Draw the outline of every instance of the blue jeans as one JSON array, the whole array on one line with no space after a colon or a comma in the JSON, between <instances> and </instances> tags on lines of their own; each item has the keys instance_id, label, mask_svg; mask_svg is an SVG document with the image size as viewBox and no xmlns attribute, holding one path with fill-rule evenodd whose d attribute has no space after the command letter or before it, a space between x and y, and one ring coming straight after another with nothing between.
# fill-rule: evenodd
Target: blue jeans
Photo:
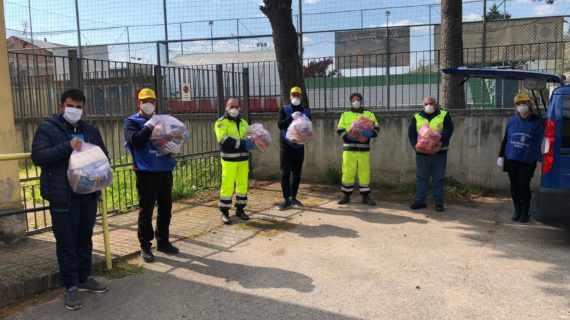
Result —
<instances>
[{"instance_id":1,"label":"blue jeans","mask_svg":"<svg viewBox=\"0 0 570 320\"><path fill-rule=\"evenodd\" d=\"M432 180L432 193L434 204L443 204L443 186L445 171L447 160L447 153L439 153L434 155L416 154L417 175L416 192L416 197L415 201L422 204L426 204L426 198L429 186L430 176Z\"/></svg>"}]
</instances>

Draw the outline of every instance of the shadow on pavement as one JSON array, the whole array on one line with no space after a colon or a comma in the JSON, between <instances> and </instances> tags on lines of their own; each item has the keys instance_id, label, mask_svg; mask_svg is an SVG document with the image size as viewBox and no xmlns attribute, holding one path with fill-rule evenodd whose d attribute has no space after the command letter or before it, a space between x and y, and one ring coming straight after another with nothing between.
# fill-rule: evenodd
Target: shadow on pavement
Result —
<instances>
[{"instance_id":1,"label":"shadow on pavement","mask_svg":"<svg viewBox=\"0 0 570 320\"><path fill-rule=\"evenodd\" d=\"M322 214L354 217L366 222L381 224L394 224L411 223L428 224L427 220L413 218L405 216L367 211L372 208L370 207L359 204L351 204L349 205L344 205L338 209L333 208L311 207L304 207L305 211ZM387 208L384 207L385 203L381 203L383 209L388 209L385 211L392 209L391 207ZM379 208L379 206L373 208Z\"/></svg>"}]
</instances>

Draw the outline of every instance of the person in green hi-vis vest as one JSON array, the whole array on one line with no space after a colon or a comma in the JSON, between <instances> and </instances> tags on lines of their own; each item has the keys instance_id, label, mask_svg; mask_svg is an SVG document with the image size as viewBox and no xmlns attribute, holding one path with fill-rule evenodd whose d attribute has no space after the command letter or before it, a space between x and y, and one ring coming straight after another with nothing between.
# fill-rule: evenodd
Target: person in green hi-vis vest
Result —
<instances>
[{"instance_id":1,"label":"person in green hi-vis vest","mask_svg":"<svg viewBox=\"0 0 570 320\"><path fill-rule=\"evenodd\" d=\"M454 127L450 112L439 107L437 100L433 96L428 96L422 101L423 109L412 117L408 130L408 136L410 143L415 150L418 137L418 131L424 124L428 124L431 129L441 132L441 139L442 147L440 151L433 155L421 153L416 150L416 198L410 208L414 210L420 209L426 207L426 198L431 176L432 188L432 194L436 212L440 212L445 211L443 195L443 190L444 178L447 160L447 152Z\"/></svg>"}]
</instances>

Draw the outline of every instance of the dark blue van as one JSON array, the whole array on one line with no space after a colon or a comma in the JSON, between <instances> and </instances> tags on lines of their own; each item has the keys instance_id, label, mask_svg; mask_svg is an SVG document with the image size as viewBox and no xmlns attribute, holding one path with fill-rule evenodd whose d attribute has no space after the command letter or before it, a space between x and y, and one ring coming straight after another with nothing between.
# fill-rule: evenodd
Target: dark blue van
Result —
<instances>
[{"instance_id":1,"label":"dark blue van","mask_svg":"<svg viewBox=\"0 0 570 320\"><path fill-rule=\"evenodd\" d=\"M504 80L516 80L523 81L526 89L531 91L535 106L540 111L541 104L546 109L544 113L546 125L543 147L542 173L539 190L534 194L531 205L530 214L533 219L549 225L561 227L570 228L570 85L564 85L560 76L554 74L521 70L493 68L451 68L441 69L444 73L464 76L464 82L471 78L478 78ZM561 85L553 91L548 103L544 96L544 91L548 82Z\"/></svg>"}]
</instances>

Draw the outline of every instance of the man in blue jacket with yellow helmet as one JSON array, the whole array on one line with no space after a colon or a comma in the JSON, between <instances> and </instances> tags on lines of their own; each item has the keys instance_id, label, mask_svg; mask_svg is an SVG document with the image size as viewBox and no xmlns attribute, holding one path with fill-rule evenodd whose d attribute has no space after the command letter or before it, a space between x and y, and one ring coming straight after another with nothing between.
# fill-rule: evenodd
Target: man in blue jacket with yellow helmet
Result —
<instances>
[{"instance_id":1,"label":"man in blue jacket with yellow helmet","mask_svg":"<svg viewBox=\"0 0 570 320\"><path fill-rule=\"evenodd\" d=\"M157 250L169 254L176 254L180 251L169 242L169 228L171 220L173 178L172 172L176 165L176 160L172 157L180 152L180 146L173 142L168 142L165 149L169 154L161 154L149 141L153 130L158 121L155 112L157 101L155 92L149 88L144 88L138 94L138 112L124 120L124 132L126 139L126 145L133 157L133 166L137 179L136 183L139 199L138 236L141 248L141 257L147 262L155 261L151 249L153 237L157 238ZM156 231L153 231L152 220L155 203L158 204L157 214Z\"/></svg>"},{"instance_id":2,"label":"man in blue jacket with yellow helmet","mask_svg":"<svg viewBox=\"0 0 570 320\"><path fill-rule=\"evenodd\" d=\"M353 191L355 179L358 171L359 189L362 196L362 203L370 205L376 205L375 201L370 196L370 139L378 136L379 128L375 115L370 111L363 109L363 96L359 93L352 93L349 99L352 107L350 111L347 111L342 114L338 125L337 133L343 140L342 184L341 189L344 195L338 202L338 204L345 204L350 202L350 197ZM368 139L364 142L360 142L349 135L349 131L352 124L361 117L366 117L374 122L374 128L364 132L362 135Z\"/></svg>"},{"instance_id":3,"label":"man in blue jacket with yellow helmet","mask_svg":"<svg viewBox=\"0 0 570 320\"><path fill-rule=\"evenodd\" d=\"M229 210L232 205L232 198L235 185L236 197L236 215L243 220L250 220L244 209L248 202L247 194L248 190L249 158L249 152L254 146L254 142L248 139L246 135L249 125L246 120L240 116L238 101L232 97L226 103L225 114L215 122L214 130L220 147L220 151L222 170L222 181L220 191L219 206L221 213L221 219L224 224L231 224L231 220L229 216Z\"/></svg>"},{"instance_id":4,"label":"man in blue jacket with yellow helmet","mask_svg":"<svg viewBox=\"0 0 570 320\"><path fill-rule=\"evenodd\" d=\"M408 136L410 143L414 149L417 143L417 137L419 129L425 124L428 124L430 129L441 132L441 137L442 149L437 153L433 155L416 152L416 163L417 167L416 172L417 179L416 184L416 198L410 208L414 210L420 209L426 207L426 197L429 185L430 177L432 181L432 194L435 205L435 210L439 212L445 211L443 195L443 185L447 159L447 153L450 140L454 128L452 119L449 112L439 107L437 100L433 97L429 96L422 101L423 109L412 117L408 130Z\"/></svg>"}]
</instances>

